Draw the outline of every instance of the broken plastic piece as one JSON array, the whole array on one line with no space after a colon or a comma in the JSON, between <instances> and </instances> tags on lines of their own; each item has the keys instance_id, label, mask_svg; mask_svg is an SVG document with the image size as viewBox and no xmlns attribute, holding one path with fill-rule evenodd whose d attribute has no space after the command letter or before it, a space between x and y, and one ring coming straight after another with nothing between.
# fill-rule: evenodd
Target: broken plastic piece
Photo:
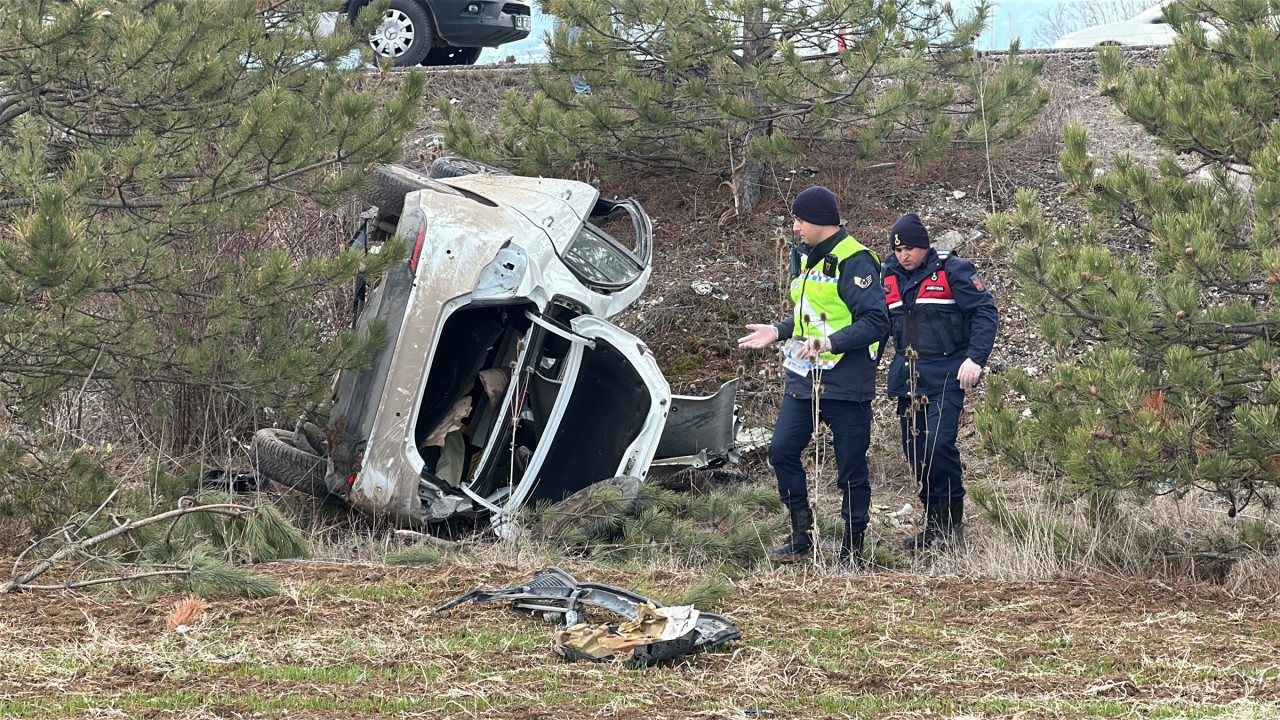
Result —
<instances>
[{"instance_id":1,"label":"broken plastic piece","mask_svg":"<svg viewBox=\"0 0 1280 720\"><path fill-rule=\"evenodd\" d=\"M694 606L684 606L660 608L647 603L637 607L638 618L617 625L607 624L592 626L586 623L580 623L559 632L554 638L553 649L567 659L597 662L618 661L630 667L639 667L694 651L698 636L696 622L700 614Z\"/></svg>"},{"instance_id":2,"label":"broken plastic piece","mask_svg":"<svg viewBox=\"0 0 1280 720\"><path fill-rule=\"evenodd\" d=\"M220 469L211 469L206 471L202 478L202 485L206 487L215 487L237 493L246 493L259 492L265 489L268 483L268 479L253 472L231 471Z\"/></svg>"},{"instance_id":3,"label":"broken plastic piece","mask_svg":"<svg viewBox=\"0 0 1280 720\"><path fill-rule=\"evenodd\" d=\"M438 608L434 613L440 613L468 602L510 601L515 608L561 619L564 630L557 636L557 651L572 660L621 660L629 667L640 667L684 654L708 649L741 638L741 632L732 621L721 615L698 611L691 607L666 608L661 604L627 590L599 583L579 582L565 571L555 566L538 572L526 583L501 589L471 591ZM600 608L627 620L615 629L604 626L590 627L586 617L587 607ZM658 635L654 640L629 643L606 639L612 634L636 633L638 628L657 629ZM691 618L693 627L673 637L666 637L685 626ZM602 652L610 647L619 648L628 652Z\"/></svg>"}]
</instances>

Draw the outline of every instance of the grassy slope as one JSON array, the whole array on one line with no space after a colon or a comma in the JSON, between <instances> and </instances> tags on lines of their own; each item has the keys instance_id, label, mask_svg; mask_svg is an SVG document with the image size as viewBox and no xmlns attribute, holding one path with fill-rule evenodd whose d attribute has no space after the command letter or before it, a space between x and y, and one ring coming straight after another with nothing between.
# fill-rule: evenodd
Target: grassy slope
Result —
<instances>
[{"instance_id":1,"label":"grassy slope","mask_svg":"<svg viewBox=\"0 0 1280 720\"><path fill-rule=\"evenodd\" d=\"M553 626L495 605L466 605L441 617L429 610L474 586L499 587L520 582L530 571L504 565L451 564L425 568L314 564L267 567L285 591L268 601L215 601L185 635L164 631L172 597L147 602L119 594L90 597L17 596L1 599L0 717L191 717L286 716L293 718L398 717L574 718L795 717L1003 718L1186 717L1272 718L1280 714L1280 612L1273 603L1235 599L1202 587L1181 591L1146 583L1004 583L991 580L892 575L763 574L740 581L720 609L741 624L744 640L668 667L634 671L611 665L565 664L547 647ZM630 586L667 602L676 599L697 576L664 570L630 578L613 569L569 567L577 577Z\"/></svg>"}]
</instances>

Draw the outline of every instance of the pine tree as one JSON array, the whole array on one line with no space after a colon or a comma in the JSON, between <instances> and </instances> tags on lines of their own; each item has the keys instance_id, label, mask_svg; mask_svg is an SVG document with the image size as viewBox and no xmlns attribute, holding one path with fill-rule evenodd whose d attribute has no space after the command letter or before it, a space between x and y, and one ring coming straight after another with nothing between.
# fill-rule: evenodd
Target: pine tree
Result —
<instances>
[{"instance_id":1,"label":"pine tree","mask_svg":"<svg viewBox=\"0 0 1280 720\"><path fill-rule=\"evenodd\" d=\"M97 393L109 407L133 409L165 428L173 446L195 441L198 429L163 423L182 404L213 416L225 408L295 410L316 401L336 367L360 362L375 341L323 328L313 298L352 278L363 258L341 251L341 234L334 233L335 252L323 257L292 257L263 232L270 212L304 201L326 206L348 199L373 164L395 158L420 104L424 78L409 74L396 92L358 92L356 76L341 67L358 43L344 23L330 36L317 31L318 2L235 0L48 1L11 3L0 16L0 306L0 392L9 412L27 423L48 417L61 397Z\"/></svg>"},{"instance_id":2,"label":"pine tree","mask_svg":"<svg viewBox=\"0 0 1280 720\"><path fill-rule=\"evenodd\" d=\"M563 171L586 163L604 167L622 161L721 176L732 188L736 208L745 213L757 204L764 165L771 159L797 160L806 150L824 148L850 160L873 157L886 143L912 142L908 160L918 166L938 156L951 142L991 143L1020 133L1047 101L1034 85L1041 64L1011 56L993 73L987 73L974 58L973 42L982 27L987 7L981 3L973 17L958 18L949 5L926 0L832 0L826 3L779 0L543 0L544 10L560 19L549 41L549 68L534 68L535 96L510 94L499 116L504 129L500 137L480 137L466 118L442 103L441 110L449 120L446 143L462 154L487 158L532 172ZM590 87L590 93L576 93L570 80Z\"/></svg>"},{"instance_id":3,"label":"pine tree","mask_svg":"<svg viewBox=\"0 0 1280 720\"><path fill-rule=\"evenodd\" d=\"M1095 509L1108 511L1119 492L1144 496L1202 488L1224 499L1231 515L1258 498L1270 504L1280 483L1280 314L1274 298L1280 271L1280 71L1280 39L1275 30L1280 4L1263 0L1227 0L1210 9L1169 5L1165 15L1180 35L1155 68L1129 68L1114 47L1099 50L1102 89L1124 115L1147 131L1167 153L1152 168L1129 156L1119 156L1109 171L1096 167L1081 127L1067 128L1060 167L1093 220L1082 228L1054 228L1046 220L1033 192L1020 193L1017 211L992 219L992 229L1007 239L1017 238L1014 267L1022 279L1021 305L1037 317L1044 337L1056 349L1058 366L1042 378L1012 372L1008 388L1027 397L1026 409L1010 402L1000 383L992 386L979 419L994 449L1092 498ZM1195 22L1195 12L1205 13L1205 24Z\"/></svg>"}]
</instances>

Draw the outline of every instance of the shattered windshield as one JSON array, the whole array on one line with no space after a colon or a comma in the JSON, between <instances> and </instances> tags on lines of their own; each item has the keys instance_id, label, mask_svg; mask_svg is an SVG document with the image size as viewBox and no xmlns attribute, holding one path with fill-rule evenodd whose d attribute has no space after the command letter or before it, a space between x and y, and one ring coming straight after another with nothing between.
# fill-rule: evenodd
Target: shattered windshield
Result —
<instances>
[{"instance_id":1,"label":"shattered windshield","mask_svg":"<svg viewBox=\"0 0 1280 720\"><path fill-rule=\"evenodd\" d=\"M634 259L611 238L590 224L584 225L564 255L565 263L587 283L605 286L620 286L628 284L640 274L641 268Z\"/></svg>"}]
</instances>

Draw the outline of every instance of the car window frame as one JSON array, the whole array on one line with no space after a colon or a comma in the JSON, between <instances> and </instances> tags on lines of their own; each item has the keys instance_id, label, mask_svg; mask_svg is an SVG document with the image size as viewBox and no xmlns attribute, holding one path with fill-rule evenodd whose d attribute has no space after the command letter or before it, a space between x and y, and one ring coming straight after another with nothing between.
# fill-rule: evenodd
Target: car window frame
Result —
<instances>
[{"instance_id":1,"label":"car window frame","mask_svg":"<svg viewBox=\"0 0 1280 720\"><path fill-rule=\"evenodd\" d=\"M652 259L652 224L635 200L611 200L599 199L588 218L584 222L560 256L562 261L579 281L589 288L605 292L613 292L628 288L643 276ZM625 281L611 282L598 280L583 272L570 255L585 232L592 238L602 243L618 253L635 271ZM629 217L636 234L636 246L630 247L594 223L591 219L611 217L619 209L625 211ZM603 212L599 211L602 206L607 209Z\"/></svg>"}]
</instances>

